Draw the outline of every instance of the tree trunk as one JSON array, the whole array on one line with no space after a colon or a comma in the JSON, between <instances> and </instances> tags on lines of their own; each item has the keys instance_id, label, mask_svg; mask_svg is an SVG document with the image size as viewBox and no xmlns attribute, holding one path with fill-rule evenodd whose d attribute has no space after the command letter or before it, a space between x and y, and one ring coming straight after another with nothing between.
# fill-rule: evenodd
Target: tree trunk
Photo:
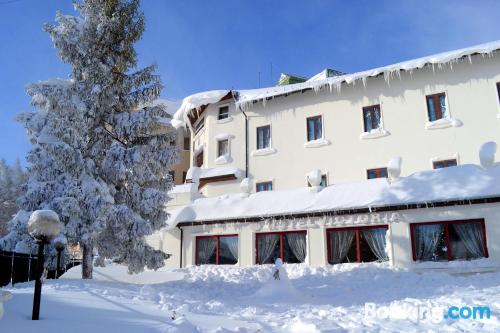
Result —
<instances>
[{"instance_id":1,"label":"tree trunk","mask_svg":"<svg viewBox=\"0 0 500 333\"><path fill-rule=\"evenodd\" d=\"M93 265L93 246L90 244L84 244L83 247L82 269L82 279L92 279Z\"/></svg>"}]
</instances>

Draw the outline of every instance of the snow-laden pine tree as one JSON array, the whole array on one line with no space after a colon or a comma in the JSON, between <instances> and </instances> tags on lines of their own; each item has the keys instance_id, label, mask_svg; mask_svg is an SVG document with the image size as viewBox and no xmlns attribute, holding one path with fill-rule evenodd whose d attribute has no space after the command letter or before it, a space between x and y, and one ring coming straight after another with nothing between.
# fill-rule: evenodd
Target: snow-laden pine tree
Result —
<instances>
[{"instance_id":1,"label":"snow-laden pine tree","mask_svg":"<svg viewBox=\"0 0 500 333\"><path fill-rule=\"evenodd\" d=\"M29 85L27 91L39 112L20 114L19 119L26 127L33 147L27 156L30 176L25 195L18 201L22 210L11 223L11 232L3 242L12 244L16 240L29 242L24 234L27 214L37 209L51 209L57 212L64 223L66 236L70 243L80 243L83 248L83 278L92 278L92 250L97 249L99 255L117 260L128 265L130 272L140 272L145 266L153 270L162 266L166 255L146 244L145 237L164 226L168 216L165 207L172 181L168 171L177 159L177 150L171 143L175 135L165 120L165 105L151 103L160 95L161 83L152 66L136 71L137 57L134 45L144 31L144 19L137 0L85 0L74 4L79 16L68 16L57 13L55 25L46 25L45 30L49 33L62 60L71 66L71 75L69 80L54 79Z\"/></svg>"}]
</instances>

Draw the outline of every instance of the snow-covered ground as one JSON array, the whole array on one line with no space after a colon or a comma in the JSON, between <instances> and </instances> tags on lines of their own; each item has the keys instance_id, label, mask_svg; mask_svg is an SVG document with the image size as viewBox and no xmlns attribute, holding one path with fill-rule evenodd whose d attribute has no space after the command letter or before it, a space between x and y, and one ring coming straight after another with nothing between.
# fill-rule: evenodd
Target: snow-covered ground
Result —
<instances>
[{"instance_id":1,"label":"snow-covered ground","mask_svg":"<svg viewBox=\"0 0 500 333\"><path fill-rule=\"evenodd\" d=\"M192 267L180 270L163 270L159 272L147 272L132 276L126 275L124 267L114 265L95 269L95 280L78 280L79 267L72 269L64 279L46 281L43 288L41 319L38 323L30 320L33 288L33 282L2 288L13 293L14 297L5 303L5 316L0 322L0 332L120 332L343 332L453 332L457 331L500 332L500 272L462 275L451 275L441 272L417 273L409 270L393 269L384 264L348 264L319 268L313 268L303 265L285 265L291 284L282 288L279 282L269 281L272 274L271 267L252 267L244 268L217 266ZM443 319L443 312L452 306L489 306L492 313L490 319ZM379 316L373 316L373 309L377 309Z\"/></svg>"}]
</instances>

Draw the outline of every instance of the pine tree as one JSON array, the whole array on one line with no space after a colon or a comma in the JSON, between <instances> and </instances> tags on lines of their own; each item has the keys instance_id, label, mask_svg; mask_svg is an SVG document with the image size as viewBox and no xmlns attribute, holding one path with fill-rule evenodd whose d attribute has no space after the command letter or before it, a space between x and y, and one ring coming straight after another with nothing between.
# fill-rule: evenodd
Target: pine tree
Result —
<instances>
[{"instance_id":1,"label":"pine tree","mask_svg":"<svg viewBox=\"0 0 500 333\"><path fill-rule=\"evenodd\" d=\"M7 221L11 220L14 214L18 211L18 207L16 203L17 198L21 196L22 192L22 188L26 181L26 174L21 165L19 160L17 160L13 167L9 166L5 160L1 158L0 163L0 237L5 235Z\"/></svg>"},{"instance_id":2,"label":"pine tree","mask_svg":"<svg viewBox=\"0 0 500 333\"><path fill-rule=\"evenodd\" d=\"M66 226L65 233L69 243L80 243L83 249L82 278L92 278L92 253L95 248L101 256L111 258L128 265L129 272L139 272L145 267L157 270L168 256L146 244L145 237L164 226L168 216L165 207L172 182L167 170L177 161L176 148L170 145L173 135L164 121L165 106L151 103L159 96L162 87L153 65L136 71L137 57L133 44L140 39L144 29L144 17L139 8L139 0L85 0L74 5L80 16L68 16L57 13L56 24L45 26L62 60L72 67L70 80L54 79L29 85L27 91L38 112L19 115L19 119L27 129L33 148L28 155L30 177L26 194L20 200L21 209L26 212L44 208L56 211ZM22 233L23 227L11 225L11 232ZM15 224L26 224L25 216L20 216Z\"/></svg>"}]
</instances>

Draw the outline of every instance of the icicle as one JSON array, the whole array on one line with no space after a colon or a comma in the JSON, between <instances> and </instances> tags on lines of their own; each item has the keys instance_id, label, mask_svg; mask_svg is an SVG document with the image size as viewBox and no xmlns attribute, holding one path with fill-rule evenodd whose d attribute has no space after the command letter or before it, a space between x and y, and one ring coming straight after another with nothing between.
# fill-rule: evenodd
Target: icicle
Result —
<instances>
[{"instance_id":1,"label":"icicle","mask_svg":"<svg viewBox=\"0 0 500 333\"><path fill-rule=\"evenodd\" d=\"M365 76L363 76L362 79L363 86L366 87L367 77Z\"/></svg>"}]
</instances>

